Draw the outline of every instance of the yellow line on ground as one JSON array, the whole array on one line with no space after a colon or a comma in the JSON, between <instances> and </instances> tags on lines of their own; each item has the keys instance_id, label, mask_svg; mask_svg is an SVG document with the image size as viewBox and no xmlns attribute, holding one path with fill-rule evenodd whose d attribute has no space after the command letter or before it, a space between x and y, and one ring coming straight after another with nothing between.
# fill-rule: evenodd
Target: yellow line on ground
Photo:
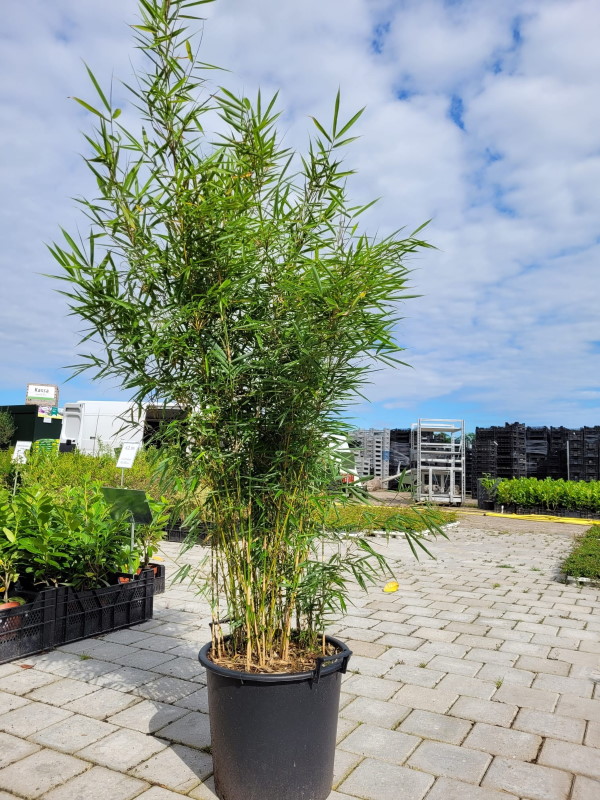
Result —
<instances>
[{"instance_id":1,"label":"yellow line on ground","mask_svg":"<svg viewBox=\"0 0 600 800\"><path fill-rule=\"evenodd\" d=\"M461 509L456 511L459 514L476 514L507 519L518 519L526 521L539 522L552 522L568 524L585 525L596 525L600 524L599 520L555 516L534 514L528 515L509 514L480 510L465 510Z\"/></svg>"}]
</instances>

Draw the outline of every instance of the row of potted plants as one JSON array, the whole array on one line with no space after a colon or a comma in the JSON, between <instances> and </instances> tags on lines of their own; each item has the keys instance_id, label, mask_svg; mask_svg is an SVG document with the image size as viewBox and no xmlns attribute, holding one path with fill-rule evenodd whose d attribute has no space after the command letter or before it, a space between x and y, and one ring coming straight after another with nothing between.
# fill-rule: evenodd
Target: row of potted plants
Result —
<instances>
[{"instance_id":1,"label":"row of potted plants","mask_svg":"<svg viewBox=\"0 0 600 800\"><path fill-rule=\"evenodd\" d=\"M151 598L161 584L164 589L164 567L150 563L169 515L164 504L149 500L153 513L151 524L137 526L132 548L130 521L123 517L114 517L96 482L79 487L69 487L59 494L40 487L22 489L14 494L0 489L0 662L13 658L147 618L152 612Z\"/></svg>"}]
</instances>

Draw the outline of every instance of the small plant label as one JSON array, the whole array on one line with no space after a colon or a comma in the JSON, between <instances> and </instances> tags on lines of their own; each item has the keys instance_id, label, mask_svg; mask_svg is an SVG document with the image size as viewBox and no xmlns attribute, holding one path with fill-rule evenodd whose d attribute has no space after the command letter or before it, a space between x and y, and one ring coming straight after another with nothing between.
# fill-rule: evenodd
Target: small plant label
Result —
<instances>
[{"instance_id":1,"label":"small plant label","mask_svg":"<svg viewBox=\"0 0 600 800\"><path fill-rule=\"evenodd\" d=\"M31 441L17 441L15 445L14 451L12 457L12 462L19 464L26 464L26 456L27 452L31 449L32 443Z\"/></svg>"},{"instance_id":2,"label":"small plant label","mask_svg":"<svg viewBox=\"0 0 600 800\"><path fill-rule=\"evenodd\" d=\"M116 466L121 469L127 469L132 467L140 446L138 442L124 442Z\"/></svg>"}]
</instances>

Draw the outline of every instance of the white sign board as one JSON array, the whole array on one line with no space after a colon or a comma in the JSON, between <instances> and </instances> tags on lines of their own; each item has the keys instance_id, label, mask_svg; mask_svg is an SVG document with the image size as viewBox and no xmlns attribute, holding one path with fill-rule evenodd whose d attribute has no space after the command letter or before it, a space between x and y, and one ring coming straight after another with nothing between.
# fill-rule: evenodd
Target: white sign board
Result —
<instances>
[{"instance_id":1,"label":"white sign board","mask_svg":"<svg viewBox=\"0 0 600 800\"><path fill-rule=\"evenodd\" d=\"M58 406L58 387L54 385L38 384L28 383L26 393L26 404L30 404L48 406Z\"/></svg>"},{"instance_id":2,"label":"white sign board","mask_svg":"<svg viewBox=\"0 0 600 800\"><path fill-rule=\"evenodd\" d=\"M12 457L12 461L19 464L26 464L26 454L30 449L32 445L32 441L17 441L15 445L14 451Z\"/></svg>"},{"instance_id":3,"label":"white sign board","mask_svg":"<svg viewBox=\"0 0 600 800\"><path fill-rule=\"evenodd\" d=\"M116 466L121 469L131 468L135 460L140 444L136 442L124 442Z\"/></svg>"}]
</instances>

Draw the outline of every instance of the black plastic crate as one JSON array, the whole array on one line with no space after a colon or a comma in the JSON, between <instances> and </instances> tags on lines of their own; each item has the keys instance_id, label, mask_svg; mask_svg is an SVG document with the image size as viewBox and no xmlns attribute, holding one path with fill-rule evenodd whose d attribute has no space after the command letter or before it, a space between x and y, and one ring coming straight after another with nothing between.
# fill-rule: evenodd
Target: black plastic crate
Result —
<instances>
[{"instance_id":1,"label":"black plastic crate","mask_svg":"<svg viewBox=\"0 0 600 800\"><path fill-rule=\"evenodd\" d=\"M154 572L154 595L164 593L166 585L166 570L164 564L150 564Z\"/></svg>"},{"instance_id":2,"label":"black plastic crate","mask_svg":"<svg viewBox=\"0 0 600 800\"><path fill-rule=\"evenodd\" d=\"M190 534L190 529L186 527L173 527L167 529L166 533L167 533L166 539L171 542L184 543ZM200 544L204 542L214 528L214 523L206 522L198 524L195 543Z\"/></svg>"},{"instance_id":3,"label":"black plastic crate","mask_svg":"<svg viewBox=\"0 0 600 800\"><path fill-rule=\"evenodd\" d=\"M57 587L55 633L55 646L137 624L152 618L155 580L153 571L149 569L142 572L136 579L110 586L97 589L76 591L69 587Z\"/></svg>"},{"instance_id":4,"label":"black plastic crate","mask_svg":"<svg viewBox=\"0 0 600 800\"><path fill-rule=\"evenodd\" d=\"M56 589L48 589L34 595L30 602L15 608L5 610L0 612L0 664L54 647L55 625Z\"/></svg>"}]
</instances>

